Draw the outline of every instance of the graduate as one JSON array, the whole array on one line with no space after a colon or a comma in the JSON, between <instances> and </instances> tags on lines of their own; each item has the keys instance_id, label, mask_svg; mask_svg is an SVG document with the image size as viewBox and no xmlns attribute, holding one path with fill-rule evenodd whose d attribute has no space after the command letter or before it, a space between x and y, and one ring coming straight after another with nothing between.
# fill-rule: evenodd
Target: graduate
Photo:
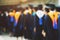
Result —
<instances>
[{"instance_id":1,"label":"graduate","mask_svg":"<svg viewBox=\"0 0 60 40\"><path fill-rule=\"evenodd\" d=\"M41 4L40 6L39 4L38 9L36 13L36 18L37 16L36 23L36 40L43 40L42 32L43 28L43 24L44 18L44 11L42 10L43 6Z\"/></svg>"},{"instance_id":2,"label":"graduate","mask_svg":"<svg viewBox=\"0 0 60 40\"><path fill-rule=\"evenodd\" d=\"M7 19L9 18L7 18L5 13L3 11L0 15L1 20L0 18L0 20L1 32L5 33L6 31L8 20Z\"/></svg>"},{"instance_id":3,"label":"graduate","mask_svg":"<svg viewBox=\"0 0 60 40\"><path fill-rule=\"evenodd\" d=\"M25 7L23 14L24 12L24 38L27 39L28 39L28 35L26 23L27 19L26 16L28 16L28 11L29 13L28 8L27 6L26 9Z\"/></svg>"},{"instance_id":4,"label":"graduate","mask_svg":"<svg viewBox=\"0 0 60 40\"><path fill-rule=\"evenodd\" d=\"M54 12L54 16L53 25L53 34L54 40L57 40L58 38L58 25L57 27L58 23L58 14L59 14L57 10Z\"/></svg>"},{"instance_id":5,"label":"graduate","mask_svg":"<svg viewBox=\"0 0 60 40\"><path fill-rule=\"evenodd\" d=\"M29 5L28 10L28 12L26 16L25 17L25 28L26 26L25 34L25 38L28 38L26 39L31 40L32 39L32 35L33 23L32 11L31 7Z\"/></svg>"},{"instance_id":6,"label":"graduate","mask_svg":"<svg viewBox=\"0 0 60 40\"><path fill-rule=\"evenodd\" d=\"M13 28L14 20L15 10L11 10L9 13L8 18L9 16L9 21L8 25L9 29L9 35L12 36L13 32Z\"/></svg>"},{"instance_id":7,"label":"graduate","mask_svg":"<svg viewBox=\"0 0 60 40\"><path fill-rule=\"evenodd\" d=\"M32 40L35 40L36 36L36 15L37 7L33 7L32 12L33 10L32 14L33 18L33 25L32 36Z\"/></svg>"},{"instance_id":8,"label":"graduate","mask_svg":"<svg viewBox=\"0 0 60 40\"><path fill-rule=\"evenodd\" d=\"M49 5L48 7L50 7L49 10L48 14L45 20L44 19L45 22L44 23L46 35L46 40L57 40L53 37L57 37L53 35L55 35L55 29L54 31L55 27L53 26L54 24L54 17L55 17L54 13L55 13L54 9L54 5L50 4ZM57 33L57 32L56 31L56 33Z\"/></svg>"},{"instance_id":9,"label":"graduate","mask_svg":"<svg viewBox=\"0 0 60 40\"><path fill-rule=\"evenodd\" d=\"M47 31L46 32L47 29L45 25L47 24L45 24L47 19L47 16L49 11L49 7L47 5L44 9L44 14L45 12L44 19L43 27L44 31L43 29L43 34L44 40L46 40L46 36L47 34L46 35Z\"/></svg>"},{"instance_id":10,"label":"graduate","mask_svg":"<svg viewBox=\"0 0 60 40\"><path fill-rule=\"evenodd\" d=\"M6 33L8 33L8 29L9 31L8 27L8 23L9 19L8 16L8 11L5 11L6 18L5 16L6 22L5 20L6 26Z\"/></svg>"},{"instance_id":11,"label":"graduate","mask_svg":"<svg viewBox=\"0 0 60 40\"><path fill-rule=\"evenodd\" d=\"M15 33L14 31L14 36L17 37L17 40L18 40L18 36L19 37L21 37L21 40L22 40L23 32L24 32L23 27L24 29L24 25L23 21L24 23L23 19L24 21L23 17L22 8L20 8L16 13L14 19L15 17L14 27Z\"/></svg>"},{"instance_id":12,"label":"graduate","mask_svg":"<svg viewBox=\"0 0 60 40\"><path fill-rule=\"evenodd\" d=\"M7 33L8 25L8 15L7 17L5 12L4 11L3 16L2 20L3 18L3 23L5 23L1 26L3 26L3 30L6 34Z\"/></svg>"}]
</instances>

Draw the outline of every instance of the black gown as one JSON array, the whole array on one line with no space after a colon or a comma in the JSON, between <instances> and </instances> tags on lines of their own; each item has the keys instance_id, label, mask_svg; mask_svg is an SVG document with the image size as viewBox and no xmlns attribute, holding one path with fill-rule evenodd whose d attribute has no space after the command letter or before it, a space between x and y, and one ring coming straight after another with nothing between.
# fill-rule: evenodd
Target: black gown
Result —
<instances>
[{"instance_id":1,"label":"black gown","mask_svg":"<svg viewBox=\"0 0 60 40\"><path fill-rule=\"evenodd\" d=\"M6 30L5 31L7 34L8 30L8 16L6 16L5 12L4 14L3 17L4 15L3 20L4 20L3 23L5 25L3 25Z\"/></svg>"},{"instance_id":2,"label":"black gown","mask_svg":"<svg viewBox=\"0 0 60 40\"><path fill-rule=\"evenodd\" d=\"M55 33L53 28L53 24L51 18L50 19L49 15L46 15L44 21L44 29L46 33L46 40L54 40L54 33Z\"/></svg>"},{"instance_id":3,"label":"black gown","mask_svg":"<svg viewBox=\"0 0 60 40\"><path fill-rule=\"evenodd\" d=\"M32 40L35 40L36 36L36 32L34 32L34 28L36 28L36 15L34 11L32 14L33 21L33 25L32 36Z\"/></svg>"},{"instance_id":4,"label":"black gown","mask_svg":"<svg viewBox=\"0 0 60 40\"><path fill-rule=\"evenodd\" d=\"M32 15L28 13L29 14L25 15L24 19L25 23L24 21L24 25L26 28L26 30L24 32L24 37L28 39L32 39L32 35L33 25L33 16Z\"/></svg>"},{"instance_id":5,"label":"black gown","mask_svg":"<svg viewBox=\"0 0 60 40\"><path fill-rule=\"evenodd\" d=\"M24 30L24 20L23 15L22 13L19 17L18 22L15 28L15 31L14 36L16 37L23 36Z\"/></svg>"},{"instance_id":6,"label":"black gown","mask_svg":"<svg viewBox=\"0 0 60 40\"><path fill-rule=\"evenodd\" d=\"M8 24L8 28L9 32L13 32L14 22L15 18L14 20L14 17L9 15L8 17L9 19Z\"/></svg>"},{"instance_id":7,"label":"black gown","mask_svg":"<svg viewBox=\"0 0 60 40\"><path fill-rule=\"evenodd\" d=\"M43 31L44 19L44 15L41 19L43 20L39 21L40 20L37 16L36 14L36 36L35 40L43 40L42 29ZM40 23L41 23L41 24L40 25Z\"/></svg>"},{"instance_id":8,"label":"black gown","mask_svg":"<svg viewBox=\"0 0 60 40\"><path fill-rule=\"evenodd\" d=\"M60 40L60 13L58 16L58 39L56 40Z\"/></svg>"},{"instance_id":9,"label":"black gown","mask_svg":"<svg viewBox=\"0 0 60 40\"><path fill-rule=\"evenodd\" d=\"M2 23L3 25L2 20L3 22L2 17L0 13L0 34L2 34L2 27L3 29L2 25Z\"/></svg>"},{"instance_id":10,"label":"black gown","mask_svg":"<svg viewBox=\"0 0 60 40\"><path fill-rule=\"evenodd\" d=\"M5 32L3 31L7 32L8 26L8 18L5 13L2 13L3 15L4 16L0 15L0 26L2 31ZM4 29L5 29L5 30L4 31Z\"/></svg>"}]
</instances>

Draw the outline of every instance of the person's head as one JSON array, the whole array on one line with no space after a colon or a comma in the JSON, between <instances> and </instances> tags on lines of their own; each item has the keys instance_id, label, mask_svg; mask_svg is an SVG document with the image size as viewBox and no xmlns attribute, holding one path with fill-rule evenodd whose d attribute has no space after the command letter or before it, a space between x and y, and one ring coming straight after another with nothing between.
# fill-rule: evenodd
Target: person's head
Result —
<instances>
[{"instance_id":1,"label":"person's head","mask_svg":"<svg viewBox=\"0 0 60 40\"><path fill-rule=\"evenodd\" d=\"M55 5L53 4L47 4L45 5L51 8L48 8L52 11L56 10L55 9Z\"/></svg>"},{"instance_id":2,"label":"person's head","mask_svg":"<svg viewBox=\"0 0 60 40\"><path fill-rule=\"evenodd\" d=\"M32 14L32 11L33 7L34 6L30 5L28 7L28 13L31 14Z\"/></svg>"},{"instance_id":3,"label":"person's head","mask_svg":"<svg viewBox=\"0 0 60 40\"><path fill-rule=\"evenodd\" d=\"M38 5L38 10L42 10L43 8L43 6L42 5Z\"/></svg>"},{"instance_id":4,"label":"person's head","mask_svg":"<svg viewBox=\"0 0 60 40\"><path fill-rule=\"evenodd\" d=\"M28 6L28 9L32 9L33 7L30 3Z\"/></svg>"},{"instance_id":5,"label":"person's head","mask_svg":"<svg viewBox=\"0 0 60 40\"><path fill-rule=\"evenodd\" d=\"M55 6L53 4L50 9L50 10L54 11L55 10Z\"/></svg>"},{"instance_id":6,"label":"person's head","mask_svg":"<svg viewBox=\"0 0 60 40\"><path fill-rule=\"evenodd\" d=\"M23 13L25 16L28 12L28 7L25 7L23 11Z\"/></svg>"},{"instance_id":7,"label":"person's head","mask_svg":"<svg viewBox=\"0 0 60 40\"><path fill-rule=\"evenodd\" d=\"M37 11L37 7L33 7L32 11L35 12Z\"/></svg>"},{"instance_id":8,"label":"person's head","mask_svg":"<svg viewBox=\"0 0 60 40\"><path fill-rule=\"evenodd\" d=\"M13 12L14 13L17 11L14 9Z\"/></svg>"},{"instance_id":9,"label":"person's head","mask_svg":"<svg viewBox=\"0 0 60 40\"><path fill-rule=\"evenodd\" d=\"M48 14L49 11L49 8L45 8L45 10Z\"/></svg>"},{"instance_id":10,"label":"person's head","mask_svg":"<svg viewBox=\"0 0 60 40\"><path fill-rule=\"evenodd\" d=\"M48 14L49 10L49 8L45 8L45 14Z\"/></svg>"}]
</instances>

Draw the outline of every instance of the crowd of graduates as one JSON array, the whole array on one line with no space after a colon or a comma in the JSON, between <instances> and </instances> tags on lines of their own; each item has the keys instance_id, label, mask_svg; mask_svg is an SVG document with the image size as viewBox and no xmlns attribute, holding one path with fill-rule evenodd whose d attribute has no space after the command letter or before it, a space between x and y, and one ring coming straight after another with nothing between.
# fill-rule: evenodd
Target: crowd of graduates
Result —
<instances>
[{"instance_id":1,"label":"crowd of graduates","mask_svg":"<svg viewBox=\"0 0 60 40\"><path fill-rule=\"evenodd\" d=\"M60 7L58 7L53 4L48 4L44 5L44 6L40 4L41 5L36 6L38 7L32 7L34 6L30 5L27 7L23 8L21 7L15 10L16 9L8 9L11 11L7 12L9 11L1 12L0 10L0 35L4 34L2 33L7 33L11 36L18 37L22 37L23 35L25 39L32 40L60 40Z\"/></svg>"}]
</instances>

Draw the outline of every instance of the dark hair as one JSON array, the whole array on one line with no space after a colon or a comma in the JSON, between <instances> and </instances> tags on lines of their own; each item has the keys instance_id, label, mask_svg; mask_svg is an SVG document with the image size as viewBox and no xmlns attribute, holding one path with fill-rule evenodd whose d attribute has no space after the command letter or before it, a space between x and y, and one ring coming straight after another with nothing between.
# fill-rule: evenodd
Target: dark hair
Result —
<instances>
[{"instance_id":1,"label":"dark hair","mask_svg":"<svg viewBox=\"0 0 60 40\"><path fill-rule=\"evenodd\" d=\"M48 12L49 12L49 8L45 8L45 11Z\"/></svg>"},{"instance_id":2,"label":"dark hair","mask_svg":"<svg viewBox=\"0 0 60 40\"><path fill-rule=\"evenodd\" d=\"M28 9L28 7L25 8Z\"/></svg>"},{"instance_id":3,"label":"dark hair","mask_svg":"<svg viewBox=\"0 0 60 40\"><path fill-rule=\"evenodd\" d=\"M33 7L33 10L34 8L36 12L37 11L37 7Z\"/></svg>"},{"instance_id":4,"label":"dark hair","mask_svg":"<svg viewBox=\"0 0 60 40\"><path fill-rule=\"evenodd\" d=\"M38 10L42 10L43 6L42 5L38 5Z\"/></svg>"},{"instance_id":5,"label":"dark hair","mask_svg":"<svg viewBox=\"0 0 60 40\"><path fill-rule=\"evenodd\" d=\"M21 7L16 9L17 12L21 11L21 13L23 8Z\"/></svg>"},{"instance_id":6,"label":"dark hair","mask_svg":"<svg viewBox=\"0 0 60 40\"><path fill-rule=\"evenodd\" d=\"M50 7L50 11L51 9L52 11L55 9L55 5L53 4L47 4L45 5Z\"/></svg>"},{"instance_id":7,"label":"dark hair","mask_svg":"<svg viewBox=\"0 0 60 40\"><path fill-rule=\"evenodd\" d=\"M52 4L50 10L52 10L52 12L55 8L54 4L53 6Z\"/></svg>"}]
</instances>

